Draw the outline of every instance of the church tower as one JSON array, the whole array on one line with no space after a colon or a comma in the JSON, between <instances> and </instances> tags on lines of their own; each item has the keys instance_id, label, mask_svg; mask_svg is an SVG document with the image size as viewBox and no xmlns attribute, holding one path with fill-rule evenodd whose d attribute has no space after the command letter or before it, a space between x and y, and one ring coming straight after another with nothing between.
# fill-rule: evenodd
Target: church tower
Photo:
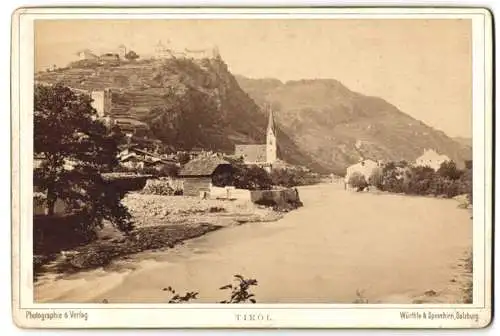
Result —
<instances>
[{"instance_id":1,"label":"church tower","mask_svg":"<svg viewBox=\"0 0 500 336\"><path fill-rule=\"evenodd\" d=\"M274 124L274 120L273 116L272 109L268 107L269 113L269 117L267 130L266 135L266 163L271 164L272 164L276 161L277 157L277 148L276 129Z\"/></svg>"}]
</instances>

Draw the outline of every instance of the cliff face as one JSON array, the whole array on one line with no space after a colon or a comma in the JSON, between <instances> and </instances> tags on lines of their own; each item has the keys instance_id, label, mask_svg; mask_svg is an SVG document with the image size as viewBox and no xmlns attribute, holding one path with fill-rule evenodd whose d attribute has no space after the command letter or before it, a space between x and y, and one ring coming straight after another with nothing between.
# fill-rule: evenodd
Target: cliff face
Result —
<instances>
[{"instance_id":1,"label":"cliff face","mask_svg":"<svg viewBox=\"0 0 500 336\"><path fill-rule=\"evenodd\" d=\"M110 67L100 66L92 68L69 68L51 72L40 73L35 76L37 80L50 83L60 82L71 87L88 90L98 90L111 89L112 99L110 114L117 118L131 118L146 123L150 129L149 134L173 148L184 149L199 147L229 153L233 153L235 144L253 144L264 143L268 117L256 103L242 90L221 58L196 60L172 59L126 63ZM305 165L317 171L327 171L327 167L320 166L304 151L299 150L290 138L278 125L278 156L288 162Z\"/></svg>"},{"instance_id":2,"label":"cliff face","mask_svg":"<svg viewBox=\"0 0 500 336\"><path fill-rule=\"evenodd\" d=\"M286 133L290 135L300 150L306 150L316 159L319 164L335 171L343 170L347 166L358 161L361 153L355 148L358 143L362 154L373 159L413 161L422 154L424 149L431 148L450 157L460 165L466 160L471 158L471 148L452 139L442 132L434 129L402 112L381 98L367 96L351 91L336 80L303 80L284 83L274 79L249 79L238 75L238 81L241 87L258 102L268 101L274 108L276 119Z\"/></svg>"}]
</instances>

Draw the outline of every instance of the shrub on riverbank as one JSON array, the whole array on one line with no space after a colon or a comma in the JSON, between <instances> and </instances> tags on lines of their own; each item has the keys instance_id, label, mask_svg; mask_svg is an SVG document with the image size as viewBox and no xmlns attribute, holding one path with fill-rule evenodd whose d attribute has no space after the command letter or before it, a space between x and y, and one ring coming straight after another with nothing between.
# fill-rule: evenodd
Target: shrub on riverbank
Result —
<instances>
[{"instance_id":1,"label":"shrub on riverbank","mask_svg":"<svg viewBox=\"0 0 500 336\"><path fill-rule=\"evenodd\" d=\"M351 187L357 189L357 191L361 191L365 189L368 185L368 183L365 178L361 173L355 172L349 177L348 183Z\"/></svg>"},{"instance_id":2,"label":"shrub on riverbank","mask_svg":"<svg viewBox=\"0 0 500 336\"><path fill-rule=\"evenodd\" d=\"M273 185L287 187L292 187L308 185L315 184L320 182L320 177L316 174L301 169L283 168L278 168L272 170L270 175Z\"/></svg>"},{"instance_id":3,"label":"shrub on riverbank","mask_svg":"<svg viewBox=\"0 0 500 336\"><path fill-rule=\"evenodd\" d=\"M376 187L383 191L416 195L434 196L450 198L460 195L466 194L470 203L472 203L472 169L459 170L454 163L450 161L442 164L440 169L436 171L429 167L415 166L399 166L393 163L389 163L383 168L381 176L374 176L370 178L371 185L375 185L372 181L377 181Z\"/></svg>"}]
</instances>

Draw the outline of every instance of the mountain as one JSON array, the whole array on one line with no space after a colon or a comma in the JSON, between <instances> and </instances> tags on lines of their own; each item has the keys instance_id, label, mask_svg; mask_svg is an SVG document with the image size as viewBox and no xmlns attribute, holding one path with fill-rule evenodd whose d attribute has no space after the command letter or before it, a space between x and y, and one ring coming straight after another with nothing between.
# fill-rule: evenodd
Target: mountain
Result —
<instances>
[{"instance_id":1,"label":"mountain","mask_svg":"<svg viewBox=\"0 0 500 336\"><path fill-rule=\"evenodd\" d=\"M204 148L233 154L235 144L264 144L268 117L259 106L271 102L276 122L278 145L278 157L288 163L304 165L318 172L343 174L347 166L358 161L361 155L375 159L412 161L422 154L424 149L430 148L447 155L459 164L470 157L470 149L453 140L444 134L405 114L389 103L380 98L366 96L352 91L334 79L300 80L283 83L275 79L251 79L231 74L226 63L219 57L197 59L171 58L158 60L120 61L114 59L111 63L76 62L55 71L40 72L34 75L37 82L54 83L58 82L76 89L92 91L109 89L110 95L109 114L118 120L144 125L147 129L142 133L176 149Z\"/></svg>"},{"instance_id":2,"label":"mountain","mask_svg":"<svg viewBox=\"0 0 500 336\"><path fill-rule=\"evenodd\" d=\"M388 102L378 97L367 96L350 90L341 83L333 79L320 79L289 81L284 83L276 79L251 79L241 76L236 76L239 85L245 91L258 103L268 102L273 108L276 121L298 146L299 150L309 153L318 164L335 172L341 172L349 165L358 161L361 156L381 160L402 160L413 161L422 154L424 149L431 148L442 154L446 154L460 166L463 165L463 161L471 158L471 149L447 136L444 132L434 129L404 113Z\"/></svg>"},{"instance_id":3,"label":"mountain","mask_svg":"<svg viewBox=\"0 0 500 336\"><path fill-rule=\"evenodd\" d=\"M111 106L109 114L118 119L147 125L149 129L144 135L157 139L175 149L191 149L197 147L234 154L234 144L264 144L268 117L258 105L240 87L223 60L219 58L190 59L174 58L158 60L147 60L131 62L115 62L111 64L100 64L89 62L75 62L67 67L48 72L40 72L35 75L35 81L52 84L61 83L75 89L91 91L109 89L111 93ZM328 167L319 165L306 151L300 150L281 126L277 124L278 148L278 156L291 164L301 164L317 171L327 171Z\"/></svg>"},{"instance_id":4,"label":"mountain","mask_svg":"<svg viewBox=\"0 0 500 336\"><path fill-rule=\"evenodd\" d=\"M461 144L463 146L467 148L472 148L472 138L464 137L454 137L453 139L457 142Z\"/></svg>"}]
</instances>

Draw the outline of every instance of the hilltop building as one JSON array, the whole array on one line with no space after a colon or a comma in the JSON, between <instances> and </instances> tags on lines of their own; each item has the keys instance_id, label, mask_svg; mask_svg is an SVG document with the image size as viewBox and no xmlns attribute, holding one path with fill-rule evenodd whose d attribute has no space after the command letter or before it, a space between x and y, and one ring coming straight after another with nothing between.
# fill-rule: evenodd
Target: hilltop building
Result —
<instances>
[{"instance_id":1,"label":"hilltop building","mask_svg":"<svg viewBox=\"0 0 500 336\"><path fill-rule=\"evenodd\" d=\"M432 149L424 149L424 151L423 155L422 155L416 159L415 165L418 166L426 166L431 168L437 171L440 167L442 163L446 161L450 161L450 158L448 156L439 154L434 150Z\"/></svg>"},{"instance_id":2,"label":"hilltop building","mask_svg":"<svg viewBox=\"0 0 500 336\"><path fill-rule=\"evenodd\" d=\"M157 59L166 59L171 58L173 57L173 53L171 49L169 46L165 46L162 42L161 39L155 47L154 52L154 58ZM169 40L167 44L171 44L169 42Z\"/></svg>"},{"instance_id":3,"label":"hilltop building","mask_svg":"<svg viewBox=\"0 0 500 336\"><path fill-rule=\"evenodd\" d=\"M96 61L98 60L98 56L93 53L90 49L85 49L77 52L76 54L79 58L81 60L87 60Z\"/></svg>"},{"instance_id":4,"label":"hilltop building","mask_svg":"<svg viewBox=\"0 0 500 336\"><path fill-rule=\"evenodd\" d=\"M127 51L127 47L121 43L116 49L107 50L106 52L102 53L98 56L93 52L89 49L85 49L77 51L76 54L80 61L108 62L113 61L125 60L125 58Z\"/></svg>"},{"instance_id":5,"label":"hilltop building","mask_svg":"<svg viewBox=\"0 0 500 336\"><path fill-rule=\"evenodd\" d=\"M99 61L102 62L116 62L120 61L120 57L118 53L110 52L106 52L108 53L104 53L99 56Z\"/></svg>"},{"instance_id":6,"label":"hilltop building","mask_svg":"<svg viewBox=\"0 0 500 336\"><path fill-rule=\"evenodd\" d=\"M250 165L258 165L270 172L274 163L277 161L277 137L275 125L272 110L269 108L269 114L268 125L266 133L266 144L250 145L235 145L235 156L239 158L243 158L244 163Z\"/></svg>"},{"instance_id":7,"label":"hilltop building","mask_svg":"<svg viewBox=\"0 0 500 336\"><path fill-rule=\"evenodd\" d=\"M176 49L172 47L170 41L167 42L165 46L162 41L159 41L154 50L154 59L170 59L174 58L187 59L198 60L205 59L216 58L220 56L218 47L216 45L212 48L190 49L192 48Z\"/></svg>"},{"instance_id":8,"label":"hilltop building","mask_svg":"<svg viewBox=\"0 0 500 336\"><path fill-rule=\"evenodd\" d=\"M122 44L118 46L118 54L121 59L125 59L125 57L127 53L127 49L125 45Z\"/></svg>"}]
</instances>

